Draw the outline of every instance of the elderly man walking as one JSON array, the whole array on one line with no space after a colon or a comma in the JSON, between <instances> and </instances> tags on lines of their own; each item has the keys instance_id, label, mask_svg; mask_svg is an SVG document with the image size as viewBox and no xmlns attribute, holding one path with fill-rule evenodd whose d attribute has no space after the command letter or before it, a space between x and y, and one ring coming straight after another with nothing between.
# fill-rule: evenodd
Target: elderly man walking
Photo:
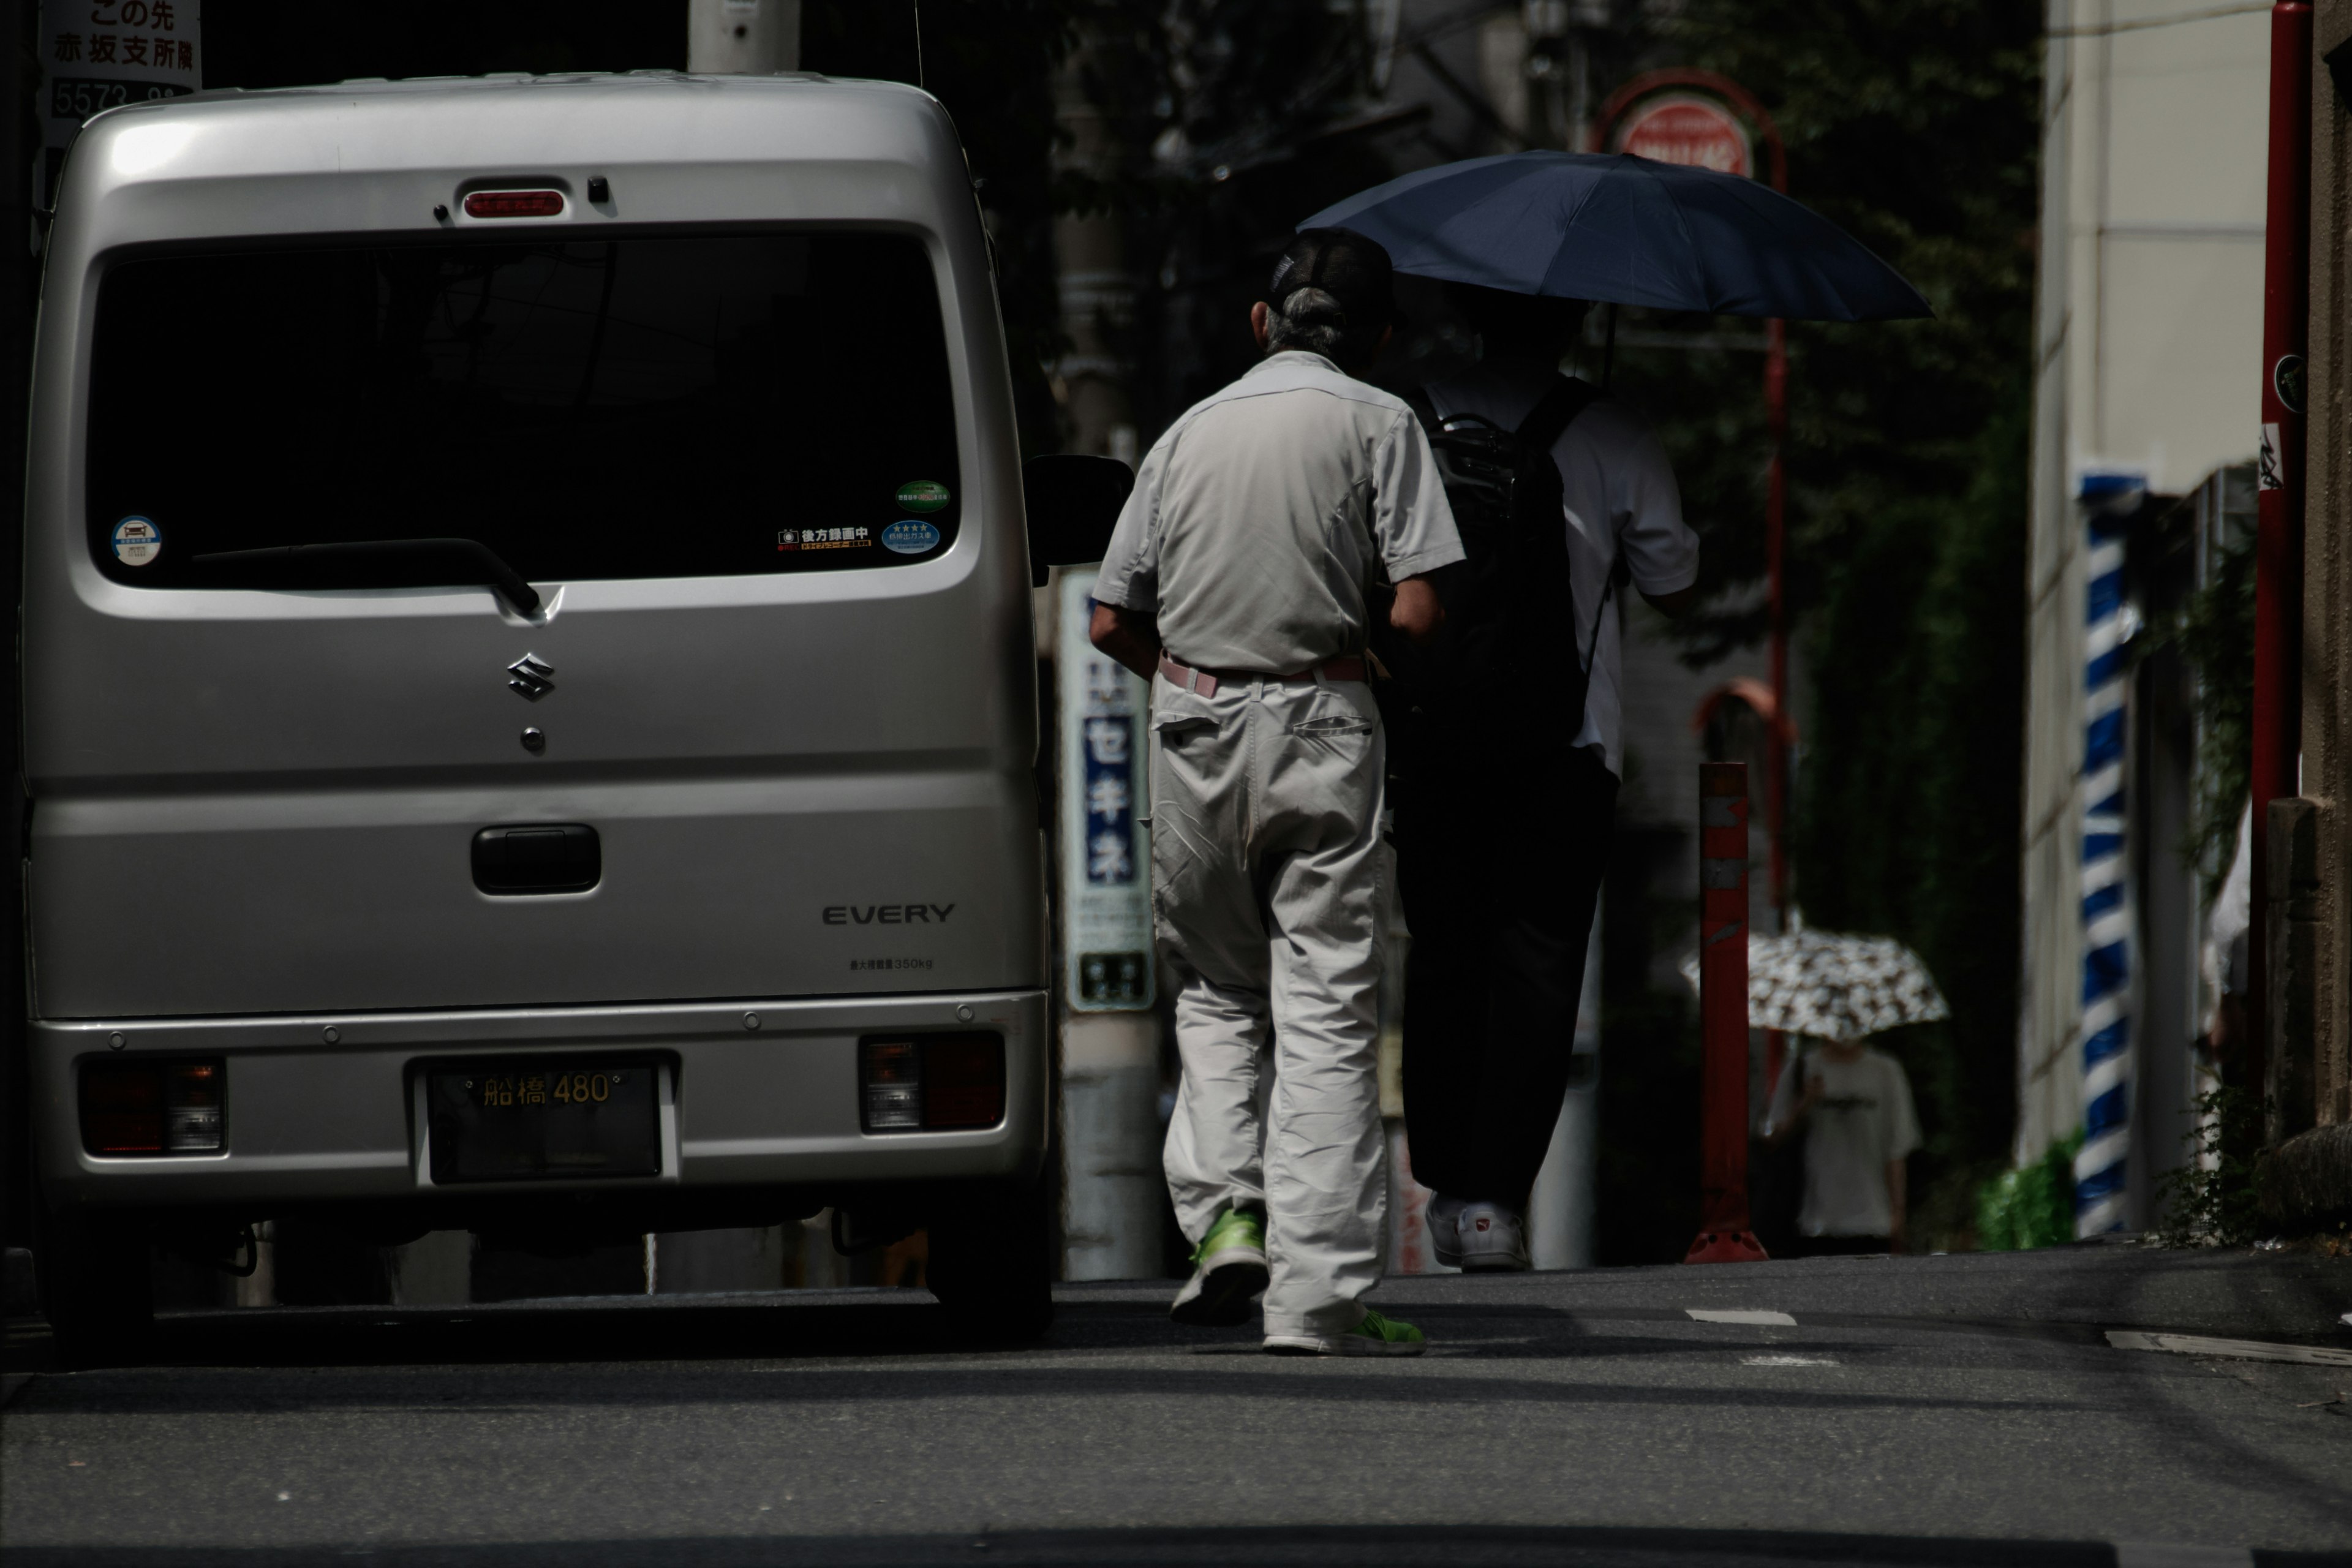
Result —
<instances>
[{"instance_id":1,"label":"elderly man walking","mask_svg":"<svg viewBox=\"0 0 2352 1568\"><path fill-rule=\"evenodd\" d=\"M1367 590L1383 577L1396 587L1390 624L1418 642L1434 637L1444 615L1425 574L1464 556L1423 430L1404 402L1356 380L1389 339L1393 317L1389 256L1375 243L1347 230L1307 230L1287 247L1250 321L1265 360L1179 418L1146 457L1095 585L1094 645L1153 682L1154 895L1160 936L1180 982L1175 1012L1183 1077L1163 1157L1171 1194L1197 1264L1171 1311L1181 1323L1240 1324L1262 1288L1265 1350L1287 1353L1412 1354L1424 1346L1422 1332L1363 1305L1381 1269L1384 1199L1375 1059L1381 945L1384 738L1366 675Z\"/></svg>"}]
</instances>

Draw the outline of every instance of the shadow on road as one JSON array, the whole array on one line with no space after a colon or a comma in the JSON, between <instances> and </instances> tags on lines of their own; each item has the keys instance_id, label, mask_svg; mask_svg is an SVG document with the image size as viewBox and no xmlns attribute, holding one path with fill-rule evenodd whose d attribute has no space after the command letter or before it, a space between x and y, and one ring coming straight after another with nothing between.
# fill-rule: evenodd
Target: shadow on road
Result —
<instances>
[{"instance_id":1,"label":"shadow on road","mask_svg":"<svg viewBox=\"0 0 2352 1568\"><path fill-rule=\"evenodd\" d=\"M1858 1535L1816 1532L1618 1528L1406 1527L1303 1527L1299 1528L1035 1531L928 1536L712 1537L435 1546L238 1549L35 1549L10 1554L20 1568L285 1568L314 1562L366 1562L403 1568L627 1568L691 1563L699 1568L793 1568L819 1563L858 1568L932 1568L936 1565L1044 1568L1097 1563L1111 1568L1187 1568L1207 1564L1339 1565L1360 1568L1664 1568L1673 1563L1707 1568L1802 1568L1811 1563L1852 1568L2117 1568L2134 1558L2106 1542ZM2255 1551L2249 1559L2261 1568L2352 1566L2352 1554ZM2149 1562L2207 1562L2192 1553Z\"/></svg>"}]
</instances>

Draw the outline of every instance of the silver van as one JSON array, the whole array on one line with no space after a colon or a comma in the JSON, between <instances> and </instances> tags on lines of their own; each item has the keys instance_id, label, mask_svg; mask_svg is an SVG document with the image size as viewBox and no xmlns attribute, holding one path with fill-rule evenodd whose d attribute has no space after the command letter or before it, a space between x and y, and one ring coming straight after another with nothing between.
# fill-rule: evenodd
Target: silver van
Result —
<instances>
[{"instance_id":1,"label":"silver van","mask_svg":"<svg viewBox=\"0 0 2352 1568\"><path fill-rule=\"evenodd\" d=\"M131 1356L151 1317L149 1248L233 1258L261 1218L310 1215L383 1244L457 1227L556 1248L650 1231L770 1224L835 1205L867 1240L930 1226L932 1289L964 1322L1000 1334L1038 1331L1050 1316L1049 1049L1030 562L1097 557L1127 476L1108 459L1039 459L1024 491L987 241L953 127L929 96L894 84L656 73L400 82L202 96L102 113L72 149L48 245L32 399L22 642L37 1269L62 1352L82 1363Z\"/></svg>"}]
</instances>

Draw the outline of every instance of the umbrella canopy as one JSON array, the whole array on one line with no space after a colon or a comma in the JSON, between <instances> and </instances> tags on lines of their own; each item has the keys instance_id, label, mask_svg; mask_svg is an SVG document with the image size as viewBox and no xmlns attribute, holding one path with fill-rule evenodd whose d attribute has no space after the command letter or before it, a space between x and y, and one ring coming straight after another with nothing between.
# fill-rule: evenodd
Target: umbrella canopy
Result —
<instances>
[{"instance_id":1,"label":"umbrella canopy","mask_svg":"<svg viewBox=\"0 0 2352 1568\"><path fill-rule=\"evenodd\" d=\"M1748 953L1748 1025L1837 1041L1852 1040L1904 1025L1947 1018L1949 1009L1921 959L1895 939L1800 931L1779 937L1750 937ZM1681 972L1696 991L1699 984L1699 959L1695 952L1685 960Z\"/></svg>"},{"instance_id":2,"label":"umbrella canopy","mask_svg":"<svg viewBox=\"0 0 2352 1568\"><path fill-rule=\"evenodd\" d=\"M1385 246L1398 272L1510 291L1681 311L1843 321L1932 316L1928 303L1899 273L1836 226L1788 197L1748 178L1633 156L1535 151L1464 161L1404 175L1320 211L1299 226L1351 227Z\"/></svg>"}]
</instances>

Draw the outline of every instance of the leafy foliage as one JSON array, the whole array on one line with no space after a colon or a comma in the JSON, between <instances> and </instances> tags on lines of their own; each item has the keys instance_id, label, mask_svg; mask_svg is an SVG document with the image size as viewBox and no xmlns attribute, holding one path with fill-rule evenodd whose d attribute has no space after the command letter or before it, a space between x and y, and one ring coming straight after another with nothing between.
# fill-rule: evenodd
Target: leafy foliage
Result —
<instances>
[{"instance_id":1,"label":"leafy foliage","mask_svg":"<svg viewBox=\"0 0 2352 1568\"><path fill-rule=\"evenodd\" d=\"M2193 1142L2197 1156L2159 1178L2159 1199L2167 1219L2157 1238L2168 1247L2203 1244L2239 1245L2254 1239L2262 1222L2256 1194L2254 1164L2264 1138L2265 1100L2242 1088L2218 1087L2200 1096L2196 1102L2197 1121L2188 1137Z\"/></svg>"},{"instance_id":2,"label":"leafy foliage","mask_svg":"<svg viewBox=\"0 0 2352 1568\"><path fill-rule=\"evenodd\" d=\"M2251 793L2252 720L2253 689L2254 542L2251 531L2223 542L2208 584L2193 592L2177 613L2155 628L2144 658L2169 645L2197 671L2200 735L2195 780L2196 795L2185 842L2178 847L2185 861L2202 871L2204 900L2210 904L2234 859L2239 824Z\"/></svg>"},{"instance_id":3,"label":"leafy foliage","mask_svg":"<svg viewBox=\"0 0 2352 1568\"><path fill-rule=\"evenodd\" d=\"M1953 1018L1887 1040L1912 1075L1929 1139L1925 1186L2005 1149L2012 1121L2022 721L2027 454L2041 14L2023 0L1694 0L1661 29L1678 61L1723 70L1767 102L1787 143L1791 194L1846 227L1912 279L1937 310L1933 321L1853 325L1790 323L1788 596L1812 686L1791 824L1796 895L1813 924L1895 935L1919 950L1952 1004ZM1664 431L1707 547L1702 583L1732 593L1686 629L1690 658L1702 658L1762 632L1760 595L1736 592L1761 574L1764 441L1753 355L1631 355L1629 382Z\"/></svg>"},{"instance_id":4,"label":"leafy foliage","mask_svg":"<svg viewBox=\"0 0 2352 1568\"><path fill-rule=\"evenodd\" d=\"M2074 1239L2074 1190L2072 1162L2083 1141L2080 1132L2052 1145L2039 1161L1986 1182L1979 1191L1976 1207L1976 1236L1978 1249L1989 1251L2024 1250L2063 1244Z\"/></svg>"},{"instance_id":5,"label":"leafy foliage","mask_svg":"<svg viewBox=\"0 0 2352 1568\"><path fill-rule=\"evenodd\" d=\"M1350 7L1259 0L1099 0L1089 8L1083 74L1086 94L1106 127L1108 159L1095 168L1065 170L1056 191L1066 210L1109 212L1122 226L1134 297L1127 318L1106 323L1125 363L1136 424L1147 439L1193 402L1243 373L1259 356L1246 325L1249 305L1261 296L1274 259L1301 216L1392 173L1373 147L1343 129L1366 91L1365 32Z\"/></svg>"}]
</instances>

